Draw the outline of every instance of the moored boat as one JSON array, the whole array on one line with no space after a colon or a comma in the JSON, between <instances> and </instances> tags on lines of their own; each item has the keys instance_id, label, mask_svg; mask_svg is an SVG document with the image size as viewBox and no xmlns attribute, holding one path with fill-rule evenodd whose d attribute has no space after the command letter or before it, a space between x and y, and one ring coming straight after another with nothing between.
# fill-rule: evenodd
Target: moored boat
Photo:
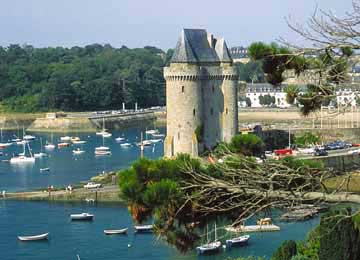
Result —
<instances>
[{"instance_id":1,"label":"moored boat","mask_svg":"<svg viewBox=\"0 0 360 260\"><path fill-rule=\"evenodd\" d=\"M122 229L118 229L108 230L104 230L104 233L107 235L124 234L126 234L128 229L129 228L126 228Z\"/></svg>"},{"instance_id":2,"label":"moored boat","mask_svg":"<svg viewBox=\"0 0 360 260\"><path fill-rule=\"evenodd\" d=\"M120 142L125 141L125 138L121 137L119 137L115 138L116 143L117 142Z\"/></svg>"},{"instance_id":3,"label":"moored boat","mask_svg":"<svg viewBox=\"0 0 360 260\"><path fill-rule=\"evenodd\" d=\"M43 172L50 171L50 168L46 167L47 168L40 168L40 172Z\"/></svg>"},{"instance_id":4,"label":"moored boat","mask_svg":"<svg viewBox=\"0 0 360 260\"><path fill-rule=\"evenodd\" d=\"M196 248L199 254L215 253L218 252L221 247L221 241L218 241L217 238L217 233L216 222L215 225L215 237L214 241L210 242L209 241L208 232L208 228L207 226L207 231L206 235L207 239L207 243L201 245Z\"/></svg>"},{"instance_id":5,"label":"moored boat","mask_svg":"<svg viewBox=\"0 0 360 260\"><path fill-rule=\"evenodd\" d=\"M156 129L152 129L150 130L146 130L145 133L148 134L153 135L154 134L158 134L159 132L160 131Z\"/></svg>"},{"instance_id":6,"label":"moored boat","mask_svg":"<svg viewBox=\"0 0 360 260\"><path fill-rule=\"evenodd\" d=\"M31 135L25 135L24 134L23 139L27 141L34 140L36 139L36 137Z\"/></svg>"},{"instance_id":7,"label":"moored boat","mask_svg":"<svg viewBox=\"0 0 360 260\"><path fill-rule=\"evenodd\" d=\"M248 242L250 238L250 235L245 235L237 237L230 239L226 240L226 244L228 247L235 246L239 246L246 245Z\"/></svg>"},{"instance_id":8,"label":"moored boat","mask_svg":"<svg viewBox=\"0 0 360 260\"><path fill-rule=\"evenodd\" d=\"M79 140L71 142L75 145L85 144L87 142L83 140Z\"/></svg>"},{"instance_id":9,"label":"moored boat","mask_svg":"<svg viewBox=\"0 0 360 260\"><path fill-rule=\"evenodd\" d=\"M29 143L26 143L27 144L30 155L30 157L27 157L25 154L26 150L25 148L25 144L23 146L23 152L21 153L17 156L11 158L10 161L11 164L28 163L33 163L35 162L35 158L33 156L31 152L31 150L29 146Z\"/></svg>"},{"instance_id":10,"label":"moored boat","mask_svg":"<svg viewBox=\"0 0 360 260\"><path fill-rule=\"evenodd\" d=\"M59 138L61 139L59 140L64 141L70 141L71 139L71 137L69 136L64 136Z\"/></svg>"},{"instance_id":11,"label":"moored boat","mask_svg":"<svg viewBox=\"0 0 360 260\"><path fill-rule=\"evenodd\" d=\"M22 241L36 241L48 239L49 233L45 233L43 234L31 236L18 236L18 239Z\"/></svg>"},{"instance_id":12,"label":"moored boat","mask_svg":"<svg viewBox=\"0 0 360 260\"><path fill-rule=\"evenodd\" d=\"M123 143L119 145L122 147L128 147L132 146L131 143Z\"/></svg>"},{"instance_id":13,"label":"moored boat","mask_svg":"<svg viewBox=\"0 0 360 260\"><path fill-rule=\"evenodd\" d=\"M71 145L69 143L63 142L62 143L58 143L57 145L59 149L60 148L68 147Z\"/></svg>"},{"instance_id":14,"label":"moored boat","mask_svg":"<svg viewBox=\"0 0 360 260\"><path fill-rule=\"evenodd\" d=\"M140 232L138 233L145 232L152 232L153 230L153 225L136 225L134 226L135 232Z\"/></svg>"},{"instance_id":15,"label":"moored boat","mask_svg":"<svg viewBox=\"0 0 360 260\"><path fill-rule=\"evenodd\" d=\"M94 216L93 214L85 213L81 213L79 214L71 214L70 216L71 220L76 221L76 220L91 221L93 220Z\"/></svg>"},{"instance_id":16,"label":"moored boat","mask_svg":"<svg viewBox=\"0 0 360 260\"><path fill-rule=\"evenodd\" d=\"M99 156L100 154L100 156L105 155L111 155L111 151L105 150L95 150L95 155Z\"/></svg>"},{"instance_id":17,"label":"moored boat","mask_svg":"<svg viewBox=\"0 0 360 260\"><path fill-rule=\"evenodd\" d=\"M78 155L83 153L86 151L79 149L81 148L76 148L78 149L71 151L74 153L72 154Z\"/></svg>"}]
</instances>

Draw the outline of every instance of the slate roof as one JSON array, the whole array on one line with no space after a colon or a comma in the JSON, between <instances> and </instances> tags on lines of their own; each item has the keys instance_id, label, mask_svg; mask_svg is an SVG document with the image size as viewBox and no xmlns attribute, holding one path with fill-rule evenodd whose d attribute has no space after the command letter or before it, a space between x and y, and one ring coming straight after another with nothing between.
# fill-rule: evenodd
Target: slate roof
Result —
<instances>
[{"instance_id":1,"label":"slate roof","mask_svg":"<svg viewBox=\"0 0 360 260\"><path fill-rule=\"evenodd\" d=\"M177 43L171 62L176 63L185 63L208 62L218 62L221 60L228 61L232 61L229 53L225 42L223 39L219 41L215 45L215 49L211 46L208 40L208 34L206 30L202 29L183 29L180 37Z\"/></svg>"}]
</instances>

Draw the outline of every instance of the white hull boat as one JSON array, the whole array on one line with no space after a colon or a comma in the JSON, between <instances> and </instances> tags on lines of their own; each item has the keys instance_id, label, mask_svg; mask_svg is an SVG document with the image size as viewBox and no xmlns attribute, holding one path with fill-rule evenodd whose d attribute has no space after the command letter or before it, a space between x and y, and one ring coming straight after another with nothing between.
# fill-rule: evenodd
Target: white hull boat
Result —
<instances>
[{"instance_id":1,"label":"white hull boat","mask_svg":"<svg viewBox=\"0 0 360 260\"><path fill-rule=\"evenodd\" d=\"M111 151L105 151L99 150L95 150L95 154L96 156L111 155Z\"/></svg>"},{"instance_id":2,"label":"white hull boat","mask_svg":"<svg viewBox=\"0 0 360 260\"><path fill-rule=\"evenodd\" d=\"M156 138L160 138L165 137L165 134L161 134L157 133L158 134L152 134L152 137Z\"/></svg>"},{"instance_id":3,"label":"white hull boat","mask_svg":"<svg viewBox=\"0 0 360 260\"><path fill-rule=\"evenodd\" d=\"M110 230L104 230L104 233L107 235L124 234L126 234L128 229L129 228L123 228L125 229Z\"/></svg>"},{"instance_id":4,"label":"white hull boat","mask_svg":"<svg viewBox=\"0 0 360 260\"><path fill-rule=\"evenodd\" d=\"M48 239L48 237L49 233L45 233L43 234L32 236L18 236L18 239L21 241L36 241Z\"/></svg>"},{"instance_id":5,"label":"white hull boat","mask_svg":"<svg viewBox=\"0 0 360 260\"><path fill-rule=\"evenodd\" d=\"M213 253L219 251L219 250L221 247L221 242L219 241L215 241L210 243L204 244L196 248L199 254Z\"/></svg>"},{"instance_id":6,"label":"white hull boat","mask_svg":"<svg viewBox=\"0 0 360 260\"><path fill-rule=\"evenodd\" d=\"M44 149L51 150L55 149L56 146L53 144L46 144L44 147L46 148Z\"/></svg>"},{"instance_id":7,"label":"white hull boat","mask_svg":"<svg viewBox=\"0 0 360 260\"><path fill-rule=\"evenodd\" d=\"M63 136L65 137L60 137L60 140L63 141L70 141L71 139L71 137L69 136Z\"/></svg>"},{"instance_id":8,"label":"white hull boat","mask_svg":"<svg viewBox=\"0 0 360 260\"><path fill-rule=\"evenodd\" d=\"M21 141L17 141L16 144L19 145L24 145L29 141L23 140L19 140Z\"/></svg>"},{"instance_id":9,"label":"white hull boat","mask_svg":"<svg viewBox=\"0 0 360 260\"><path fill-rule=\"evenodd\" d=\"M153 230L153 225L136 225L134 226L135 232L140 232L138 233L145 232L152 232Z\"/></svg>"},{"instance_id":10,"label":"white hull boat","mask_svg":"<svg viewBox=\"0 0 360 260\"><path fill-rule=\"evenodd\" d=\"M4 149L12 145L12 143L0 143L0 149Z\"/></svg>"},{"instance_id":11,"label":"white hull boat","mask_svg":"<svg viewBox=\"0 0 360 260\"><path fill-rule=\"evenodd\" d=\"M108 151L111 149L109 147L103 146L98 146L100 147L96 147L95 150L96 151Z\"/></svg>"},{"instance_id":12,"label":"white hull boat","mask_svg":"<svg viewBox=\"0 0 360 260\"><path fill-rule=\"evenodd\" d=\"M48 168L40 168L40 172L43 172L50 171L50 168L46 167Z\"/></svg>"},{"instance_id":13,"label":"white hull boat","mask_svg":"<svg viewBox=\"0 0 360 260\"><path fill-rule=\"evenodd\" d=\"M76 149L78 150L74 150L72 151L74 155L77 155L85 153L85 151L84 150Z\"/></svg>"},{"instance_id":14,"label":"white hull boat","mask_svg":"<svg viewBox=\"0 0 360 260\"><path fill-rule=\"evenodd\" d=\"M108 138L112 136L112 134L107 132L105 132L105 134L104 132L102 136L105 138Z\"/></svg>"},{"instance_id":15,"label":"white hull boat","mask_svg":"<svg viewBox=\"0 0 360 260\"><path fill-rule=\"evenodd\" d=\"M133 146L129 143L123 143L119 145L122 147L129 147Z\"/></svg>"},{"instance_id":16,"label":"white hull boat","mask_svg":"<svg viewBox=\"0 0 360 260\"><path fill-rule=\"evenodd\" d=\"M226 245L230 247L233 246L239 246L246 245L248 242L250 238L250 235L245 235L241 236L231 239L226 240Z\"/></svg>"},{"instance_id":17,"label":"white hull boat","mask_svg":"<svg viewBox=\"0 0 360 260\"><path fill-rule=\"evenodd\" d=\"M82 221L80 220L85 221L92 221L94 216L93 214L85 213L81 213L79 214L71 214L70 216L71 220L75 221L77 220Z\"/></svg>"},{"instance_id":18,"label":"white hull boat","mask_svg":"<svg viewBox=\"0 0 360 260\"><path fill-rule=\"evenodd\" d=\"M157 134L160 132L156 129L151 129L153 130L146 130L145 133L147 134L154 135L152 134Z\"/></svg>"},{"instance_id":19,"label":"white hull boat","mask_svg":"<svg viewBox=\"0 0 360 260\"><path fill-rule=\"evenodd\" d=\"M87 143L85 142L87 141L79 140L77 141L75 141L71 142L75 145L79 145Z\"/></svg>"},{"instance_id":20,"label":"white hull boat","mask_svg":"<svg viewBox=\"0 0 360 260\"><path fill-rule=\"evenodd\" d=\"M162 139L149 139L148 141L152 143L157 143L162 141Z\"/></svg>"},{"instance_id":21,"label":"white hull boat","mask_svg":"<svg viewBox=\"0 0 360 260\"><path fill-rule=\"evenodd\" d=\"M23 163L35 163L35 158L33 157L28 157L21 155L20 156L14 157L10 159L10 163L16 164Z\"/></svg>"},{"instance_id":22,"label":"white hull boat","mask_svg":"<svg viewBox=\"0 0 360 260\"><path fill-rule=\"evenodd\" d=\"M36 139L36 137L31 135L25 135L24 134L23 139L27 141L34 140Z\"/></svg>"},{"instance_id":23,"label":"white hull boat","mask_svg":"<svg viewBox=\"0 0 360 260\"><path fill-rule=\"evenodd\" d=\"M45 153L41 152L39 153L35 153L34 156L36 158L40 158L45 157L48 155Z\"/></svg>"},{"instance_id":24,"label":"white hull boat","mask_svg":"<svg viewBox=\"0 0 360 260\"><path fill-rule=\"evenodd\" d=\"M125 138L119 137L115 138L116 143L117 142L120 142L125 141Z\"/></svg>"}]
</instances>

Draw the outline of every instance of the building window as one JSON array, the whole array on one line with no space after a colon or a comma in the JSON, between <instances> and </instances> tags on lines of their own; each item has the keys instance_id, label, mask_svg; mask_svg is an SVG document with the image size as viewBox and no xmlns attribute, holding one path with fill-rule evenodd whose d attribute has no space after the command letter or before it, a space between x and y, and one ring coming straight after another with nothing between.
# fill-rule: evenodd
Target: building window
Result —
<instances>
[{"instance_id":1,"label":"building window","mask_svg":"<svg viewBox=\"0 0 360 260\"><path fill-rule=\"evenodd\" d=\"M213 108L210 109L210 114L213 115L214 113Z\"/></svg>"},{"instance_id":2,"label":"building window","mask_svg":"<svg viewBox=\"0 0 360 260\"><path fill-rule=\"evenodd\" d=\"M213 85L212 88L212 93L214 93L215 89Z\"/></svg>"},{"instance_id":3,"label":"building window","mask_svg":"<svg viewBox=\"0 0 360 260\"><path fill-rule=\"evenodd\" d=\"M184 93L184 86L182 86L181 89L182 93Z\"/></svg>"},{"instance_id":4,"label":"building window","mask_svg":"<svg viewBox=\"0 0 360 260\"><path fill-rule=\"evenodd\" d=\"M193 116L197 115L196 114L196 110L194 108L193 110Z\"/></svg>"},{"instance_id":5,"label":"building window","mask_svg":"<svg viewBox=\"0 0 360 260\"><path fill-rule=\"evenodd\" d=\"M226 108L225 112L226 110L226 114L228 114L228 108Z\"/></svg>"},{"instance_id":6,"label":"building window","mask_svg":"<svg viewBox=\"0 0 360 260\"><path fill-rule=\"evenodd\" d=\"M178 140L180 140L180 132L178 132Z\"/></svg>"}]
</instances>

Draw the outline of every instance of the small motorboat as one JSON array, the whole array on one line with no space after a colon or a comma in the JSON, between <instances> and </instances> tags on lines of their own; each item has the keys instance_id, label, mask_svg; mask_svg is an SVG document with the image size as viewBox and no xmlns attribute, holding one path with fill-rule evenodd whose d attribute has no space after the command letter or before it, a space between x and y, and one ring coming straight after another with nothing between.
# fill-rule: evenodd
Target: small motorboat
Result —
<instances>
[{"instance_id":1,"label":"small motorboat","mask_svg":"<svg viewBox=\"0 0 360 260\"><path fill-rule=\"evenodd\" d=\"M69 136L64 136L59 138L61 139L59 140L64 141L71 141L71 137Z\"/></svg>"},{"instance_id":2,"label":"small motorboat","mask_svg":"<svg viewBox=\"0 0 360 260\"><path fill-rule=\"evenodd\" d=\"M40 158L45 157L48 155L45 153L41 152L39 153L35 153L34 156L36 158Z\"/></svg>"},{"instance_id":3,"label":"small motorboat","mask_svg":"<svg viewBox=\"0 0 360 260\"><path fill-rule=\"evenodd\" d=\"M198 248L196 248L199 254L203 254L217 252L221 247L221 242L219 241L215 241L213 242L207 243L197 247Z\"/></svg>"},{"instance_id":4,"label":"small motorboat","mask_svg":"<svg viewBox=\"0 0 360 260\"><path fill-rule=\"evenodd\" d=\"M162 141L162 139L149 139L148 141L152 143L157 143Z\"/></svg>"},{"instance_id":5,"label":"small motorboat","mask_svg":"<svg viewBox=\"0 0 360 260\"><path fill-rule=\"evenodd\" d=\"M84 144L87 142L82 140L76 140L78 141L73 141L71 142L75 145L79 145Z\"/></svg>"},{"instance_id":6,"label":"small motorboat","mask_svg":"<svg viewBox=\"0 0 360 260\"><path fill-rule=\"evenodd\" d=\"M68 147L71 145L69 143L63 142L61 143L59 143L57 144L58 148L63 148Z\"/></svg>"},{"instance_id":7,"label":"small motorboat","mask_svg":"<svg viewBox=\"0 0 360 260\"><path fill-rule=\"evenodd\" d=\"M153 230L153 225L136 225L134 226L135 232L140 232L138 233L144 232L142 233L148 232L152 232Z\"/></svg>"},{"instance_id":8,"label":"small motorboat","mask_svg":"<svg viewBox=\"0 0 360 260\"><path fill-rule=\"evenodd\" d=\"M155 129L151 129L153 130L146 130L145 133L148 134L153 135L154 134L158 134L159 132L159 130Z\"/></svg>"},{"instance_id":9,"label":"small motorboat","mask_svg":"<svg viewBox=\"0 0 360 260\"><path fill-rule=\"evenodd\" d=\"M50 171L50 168L46 167L47 168L40 168L40 172L43 172Z\"/></svg>"},{"instance_id":10,"label":"small motorboat","mask_svg":"<svg viewBox=\"0 0 360 260\"><path fill-rule=\"evenodd\" d=\"M131 143L123 143L119 145L122 147L131 147L132 146Z\"/></svg>"},{"instance_id":11,"label":"small motorboat","mask_svg":"<svg viewBox=\"0 0 360 260\"><path fill-rule=\"evenodd\" d=\"M94 217L94 215L93 214L85 213L82 213L78 214L71 214L70 216L71 220L75 221L79 220L79 221L83 220L81 221L92 221Z\"/></svg>"},{"instance_id":12,"label":"small motorboat","mask_svg":"<svg viewBox=\"0 0 360 260\"><path fill-rule=\"evenodd\" d=\"M117 142L120 142L125 141L125 138L121 137L119 137L115 138L116 143Z\"/></svg>"},{"instance_id":13,"label":"small motorboat","mask_svg":"<svg viewBox=\"0 0 360 260\"><path fill-rule=\"evenodd\" d=\"M111 151L99 150L95 150L95 154L96 156L111 155Z\"/></svg>"},{"instance_id":14,"label":"small motorboat","mask_svg":"<svg viewBox=\"0 0 360 260\"><path fill-rule=\"evenodd\" d=\"M48 150L52 150L55 149L56 146L54 144L48 143L50 144L47 144L43 147Z\"/></svg>"},{"instance_id":15,"label":"small motorboat","mask_svg":"<svg viewBox=\"0 0 360 260\"><path fill-rule=\"evenodd\" d=\"M152 134L151 133L152 137L156 138L160 138L165 137L165 134L155 133L156 134Z\"/></svg>"},{"instance_id":16,"label":"small motorboat","mask_svg":"<svg viewBox=\"0 0 360 260\"><path fill-rule=\"evenodd\" d=\"M80 137L71 137L70 141L73 143L77 141L80 141Z\"/></svg>"},{"instance_id":17,"label":"small motorboat","mask_svg":"<svg viewBox=\"0 0 360 260\"><path fill-rule=\"evenodd\" d=\"M226 244L228 247L235 246L239 246L246 245L248 242L250 238L250 235L245 235L241 236L231 239L226 240Z\"/></svg>"},{"instance_id":18,"label":"small motorboat","mask_svg":"<svg viewBox=\"0 0 360 260\"><path fill-rule=\"evenodd\" d=\"M21 141L17 141L16 144L19 145L24 145L29 141L23 140L19 140Z\"/></svg>"},{"instance_id":19,"label":"small motorboat","mask_svg":"<svg viewBox=\"0 0 360 260\"><path fill-rule=\"evenodd\" d=\"M72 151L74 155L78 155L84 153L85 151L80 149L80 148L77 149Z\"/></svg>"},{"instance_id":20,"label":"small motorboat","mask_svg":"<svg viewBox=\"0 0 360 260\"><path fill-rule=\"evenodd\" d=\"M125 229L110 230L104 230L104 233L107 235L124 234L126 234L128 229L129 228L123 228Z\"/></svg>"},{"instance_id":21,"label":"small motorboat","mask_svg":"<svg viewBox=\"0 0 360 260\"><path fill-rule=\"evenodd\" d=\"M10 159L10 163L14 164L23 163L35 163L35 158L33 157L29 157L21 155L20 156L14 157Z\"/></svg>"},{"instance_id":22,"label":"small motorboat","mask_svg":"<svg viewBox=\"0 0 360 260\"><path fill-rule=\"evenodd\" d=\"M100 147L96 147L95 150L96 151L108 151L111 149L109 147L105 146L98 146Z\"/></svg>"},{"instance_id":23,"label":"small motorboat","mask_svg":"<svg viewBox=\"0 0 360 260\"><path fill-rule=\"evenodd\" d=\"M105 138L108 138L112 136L112 134L107 132L105 132L101 135Z\"/></svg>"},{"instance_id":24,"label":"small motorboat","mask_svg":"<svg viewBox=\"0 0 360 260\"><path fill-rule=\"evenodd\" d=\"M49 233L45 233L43 234L32 236L18 236L18 239L21 241L35 241L44 240L48 239Z\"/></svg>"},{"instance_id":25,"label":"small motorboat","mask_svg":"<svg viewBox=\"0 0 360 260\"><path fill-rule=\"evenodd\" d=\"M0 143L0 149L4 149L12 145L12 143Z\"/></svg>"},{"instance_id":26,"label":"small motorboat","mask_svg":"<svg viewBox=\"0 0 360 260\"><path fill-rule=\"evenodd\" d=\"M23 139L27 141L34 140L36 139L36 137L31 135L25 135L24 134Z\"/></svg>"}]
</instances>

